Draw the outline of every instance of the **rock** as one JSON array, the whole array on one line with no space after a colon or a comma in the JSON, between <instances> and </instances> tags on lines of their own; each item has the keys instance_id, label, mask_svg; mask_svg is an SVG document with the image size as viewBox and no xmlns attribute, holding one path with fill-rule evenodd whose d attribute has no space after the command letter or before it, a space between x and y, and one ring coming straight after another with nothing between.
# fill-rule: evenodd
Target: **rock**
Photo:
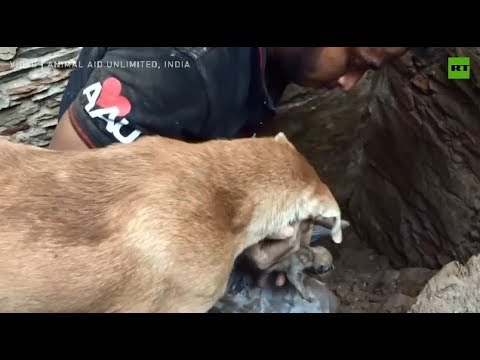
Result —
<instances>
[{"instance_id":1,"label":"rock","mask_svg":"<svg viewBox=\"0 0 480 360\"><path fill-rule=\"evenodd\" d=\"M274 132L283 131L301 152L306 156L328 185L339 202L343 205L348 199L359 174L363 143L362 130L365 124L364 114L368 106L367 98L370 91L371 75L367 74L361 81L355 89L347 93L338 90L312 90L290 85L283 97L280 110L275 122Z\"/></svg>"},{"instance_id":2,"label":"rock","mask_svg":"<svg viewBox=\"0 0 480 360\"><path fill-rule=\"evenodd\" d=\"M9 97L5 94L1 92L0 93L0 110L7 108L10 104L10 102Z\"/></svg>"},{"instance_id":3,"label":"rock","mask_svg":"<svg viewBox=\"0 0 480 360\"><path fill-rule=\"evenodd\" d=\"M475 230L472 230L470 234L470 235L472 238L472 239L476 240L480 240L480 235L479 231Z\"/></svg>"},{"instance_id":4,"label":"rock","mask_svg":"<svg viewBox=\"0 0 480 360\"><path fill-rule=\"evenodd\" d=\"M414 86L425 94L429 94L430 92L429 82L428 78L423 75L419 74L418 74L413 77L412 82Z\"/></svg>"},{"instance_id":5,"label":"rock","mask_svg":"<svg viewBox=\"0 0 480 360\"><path fill-rule=\"evenodd\" d=\"M381 288L385 290L392 290L398 288L398 280L400 276L400 272L396 270L390 270L381 271L377 272L375 276L371 281L369 288L372 290L377 290Z\"/></svg>"},{"instance_id":6,"label":"rock","mask_svg":"<svg viewBox=\"0 0 480 360\"><path fill-rule=\"evenodd\" d=\"M0 84L5 82L23 78L26 78L26 74L34 67L29 66L28 64L18 63L14 63L10 70L4 71L5 72L0 72Z\"/></svg>"},{"instance_id":7,"label":"rock","mask_svg":"<svg viewBox=\"0 0 480 360\"><path fill-rule=\"evenodd\" d=\"M57 122L59 104L72 68L56 67L57 62L75 61L81 48L33 47L19 47L16 52L16 56L8 61L0 61L0 134L15 142L25 142L40 146L48 145Z\"/></svg>"},{"instance_id":8,"label":"rock","mask_svg":"<svg viewBox=\"0 0 480 360\"><path fill-rule=\"evenodd\" d=\"M36 85L31 82L28 78L21 78L23 79L18 79L13 81L5 82L0 85L0 90L4 92L5 94L10 95L15 95L19 94L28 93L36 89L37 87Z\"/></svg>"},{"instance_id":9,"label":"rock","mask_svg":"<svg viewBox=\"0 0 480 360\"><path fill-rule=\"evenodd\" d=\"M48 78L60 74L60 71L52 67L42 66L44 67L37 68L30 71L27 76L29 80L34 81L32 80L36 80Z\"/></svg>"},{"instance_id":10,"label":"rock","mask_svg":"<svg viewBox=\"0 0 480 360\"><path fill-rule=\"evenodd\" d=\"M40 127L45 128L52 128L56 127L57 124L58 126L58 118L54 117L56 118L48 119L47 119L43 121L39 124ZM55 113L58 113L59 108L56 108L55 111Z\"/></svg>"},{"instance_id":11,"label":"rock","mask_svg":"<svg viewBox=\"0 0 480 360\"><path fill-rule=\"evenodd\" d=\"M12 64L11 66L10 62L0 61L0 72L2 72L7 71L12 69Z\"/></svg>"},{"instance_id":12,"label":"rock","mask_svg":"<svg viewBox=\"0 0 480 360\"><path fill-rule=\"evenodd\" d=\"M480 255L476 255L471 257L465 265L457 261L453 261L446 265L436 274L430 279L422 291L421 291L409 312L414 313L476 313L480 312Z\"/></svg>"},{"instance_id":13,"label":"rock","mask_svg":"<svg viewBox=\"0 0 480 360\"><path fill-rule=\"evenodd\" d=\"M27 78L27 74L33 69L44 66L48 68L48 64L76 59L81 48L60 48L62 49L54 52L49 52L43 56L30 58L20 57L15 58L15 64L14 68L7 72L0 73L0 83L21 78ZM60 71L69 71L72 69L60 69Z\"/></svg>"},{"instance_id":14,"label":"rock","mask_svg":"<svg viewBox=\"0 0 480 360\"><path fill-rule=\"evenodd\" d=\"M414 297L418 295L423 288L427 282L437 271L425 268L404 268L399 271L398 286L399 290L404 294Z\"/></svg>"},{"instance_id":15,"label":"rock","mask_svg":"<svg viewBox=\"0 0 480 360\"><path fill-rule=\"evenodd\" d=\"M380 308L380 312L393 313L404 313L408 312L411 307L415 302L415 298L399 293L397 293L392 295L382 304Z\"/></svg>"},{"instance_id":16,"label":"rock","mask_svg":"<svg viewBox=\"0 0 480 360\"><path fill-rule=\"evenodd\" d=\"M0 127L6 127L15 125L22 121L25 121L29 116L38 111L39 107L38 105L29 101L26 101L21 104L12 108L0 111Z\"/></svg>"},{"instance_id":17,"label":"rock","mask_svg":"<svg viewBox=\"0 0 480 360\"><path fill-rule=\"evenodd\" d=\"M23 121L18 124L11 126L10 126L5 129L0 131L0 135L4 135L2 136L8 135L12 135L16 133L22 131L27 130L31 127L30 126L26 121Z\"/></svg>"},{"instance_id":18,"label":"rock","mask_svg":"<svg viewBox=\"0 0 480 360\"><path fill-rule=\"evenodd\" d=\"M480 154L479 150L480 134L480 91L477 84L476 74L480 74L480 56L478 48L442 48L442 56L433 62L423 62L421 67L407 55L392 66L387 67L377 73L372 81L372 94L366 123L364 160L348 207L353 226L362 238L377 250L387 256L395 267L424 267L437 269L453 260L465 261L472 255L480 252L480 244L477 235L480 230L479 211L476 207L480 192ZM471 56L472 76L470 80L448 80L446 66L449 55Z\"/></svg>"},{"instance_id":19,"label":"rock","mask_svg":"<svg viewBox=\"0 0 480 360\"><path fill-rule=\"evenodd\" d=\"M11 140L15 142L27 143L31 143L32 139L39 137L40 137L47 134L47 131L44 129L36 127L34 128L29 127L26 131L19 131L12 135ZM40 146L42 145L34 144Z\"/></svg>"},{"instance_id":20,"label":"rock","mask_svg":"<svg viewBox=\"0 0 480 360\"><path fill-rule=\"evenodd\" d=\"M54 73L50 76L40 79L39 78L36 82L39 84L48 84L60 82L61 80L68 79L69 76L72 70L73 69L65 69L63 70L56 73L57 74Z\"/></svg>"},{"instance_id":21,"label":"rock","mask_svg":"<svg viewBox=\"0 0 480 360\"><path fill-rule=\"evenodd\" d=\"M53 98L49 98L49 99L45 101L45 106L49 108L55 107L59 107L61 99L57 99L59 98L56 96ZM34 101L36 100L34 99L33 99Z\"/></svg>"},{"instance_id":22,"label":"rock","mask_svg":"<svg viewBox=\"0 0 480 360\"><path fill-rule=\"evenodd\" d=\"M17 48L18 47L0 47L0 60L10 60L14 58L16 54Z\"/></svg>"},{"instance_id":23,"label":"rock","mask_svg":"<svg viewBox=\"0 0 480 360\"><path fill-rule=\"evenodd\" d=\"M40 85L37 83L32 82L27 78L22 78L20 79L14 80L0 85L0 90L4 92L12 100L18 100L46 90L49 88L45 85Z\"/></svg>"},{"instance_id":24,"label":"rock","mask_svg":"<svg viewBox=\"0 0 480 360\"><path fill-rule=\"evenodd\" d=\"M377 255L373 249L369 249L365 248L359 250L347 248L342 250L342 257L337 260L338 266L342 265L354 271L375 272L378 270L378 265L376 261Z\"/></svg>"},{"instance_id":25,"label":"rock","mask_svg":"<svg viewBox=\"0 0 480 360\"><path fill-rule=\"evenodd\" d=\"M342 298L346 298L352 291L345 285L338 285L335 290L335 294L336 293L338 297Z\"/></svg>"},{"instance_id":26,"label":"rock","mask_svg":"<svg viewBox=\"0 0 480 360\"><path fill-rule=\"evenodd\" d=\"M66 86L67 81L63 81L63 82L58 83L51 86L46 89L46 91L43 91L33 96L32 97L32 101L36 102L42 100L52 97L59 94L62 94ZM46 106L50 107L51 102L45 102ZM59 104L59 100L54 103Z\"/></svg>"},{"instance_id":27,"label":"rock","mask_svg":"<svg viewBox=\"0 0 480 360\"><path fill-rule=\"evenodd\" d=\"M44 56L50 54L54 53L60 50L64 50L66 48L58 47L23 47L18 50L17 54L19 57L26 58L36 58Z\"/></svg>"},{"instance_id":28,"label":"rock","mask_svg":"<svg viewBox=\"0 0 480 360\"><path fill-rule=\"evenodd\" d=\"M28 119L28 123L32 125L39 124L43 120L48 120L54 118L56 118L58 114L58 108L56 108L42 107L40 111L36 112L31 116Z\"/></svg>"}]
</instances>

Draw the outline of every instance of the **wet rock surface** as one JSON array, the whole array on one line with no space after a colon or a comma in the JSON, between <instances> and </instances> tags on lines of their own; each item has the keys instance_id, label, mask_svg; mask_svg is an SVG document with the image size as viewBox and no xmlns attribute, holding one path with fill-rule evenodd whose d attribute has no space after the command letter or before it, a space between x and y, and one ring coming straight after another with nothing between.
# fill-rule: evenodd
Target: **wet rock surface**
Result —
<instances>
[{"instance_id":1,"label":"wet rock surface","mask_svg":"<svg viewBox=\"0 0 480 360\"><path fill-rule=\"evenodd\" d=\"M366 243L360 240L354 231L349 230L342 245L336 249L326 243L324 247L330 247L334 256L335 270L325 275L322 279L339 299L339 305L338 312L347 313L404 313L408 311L425 284L436 271L431 269L421 268L406 268L399 270L394 269L389 262L387 257L381 255L374 250L368 247Z\"/></svg>"},{"instance_id":2,"label":"wet rock surface","mask_svg":"<svg viewBox=\"0 0 480 360\"><path fill-rule=\"evenodd\" d=\"M480 154L478 144L480 134L480 48L445 48L429 62L408 54L391 66L367 75L353 91L346 94L336 90L312 90L290 86L284 97L275 131L284 131L301 152L310 160L351 218L353 225L361 238L367 240L369 245L388 257L394 267L422 267L438 269L452 260L466 261L471 256L480 252L480 166ZM471 78L467 80L452 80L447 77L448 56L468 56L471 62Z\"/></svg>"},{"instance_id":3,"label":"wet rock surface","mask_svg":"<svg viewBox=\"0 0 480 360\"><path fill-rule=\"evenodd\" d=\"M345 205L351 194L355 183L360 174L360 165L363 154L363 138L362 133L366 124L364 116L367 110L372 74L368 73L351 92L345 93L338 89L330 90L314 90L291 85L286 91L282 101L273 131L283 131L296 147L310 161L322 178L328 185L340 204Z\"/></svg>"},{"instance_id":4,"label":"wet rock surface","mask_svg":"<svg viewBox=\"0 0 480 360\"><path fill-rule=\"evenodd\" d=\"M471 256L480 252L480 153L479 149L480 129L480 48L447 49L434 61L429 63L407 56L393 66L384 69L376 74L372 82L372 94L369 107L362 167L349 204L349 212L354 226L362 239L389 257L395 267L425 267L438 269L452 260L467 261ZM447 78L447 56L469 56L471 63L471 80L451 80Z\"/></svg>"}]
</instances>

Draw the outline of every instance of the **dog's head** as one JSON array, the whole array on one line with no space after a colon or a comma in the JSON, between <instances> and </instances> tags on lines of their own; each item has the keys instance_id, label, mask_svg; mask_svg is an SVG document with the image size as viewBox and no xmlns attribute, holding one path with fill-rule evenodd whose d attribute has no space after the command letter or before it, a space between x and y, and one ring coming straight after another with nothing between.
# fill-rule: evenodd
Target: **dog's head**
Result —
<instances>
[{"instance_id":1,"label":"dog's head","mask_svg":"<svg viewBox=\"0 0 480 360\"><path fill-rule=\"evenodd\" d=\"M337 243L342 242L342 235L340 223L341 219L341 210L335 198L328 187L321 179L307 160L286 137L284 133L279 133L275 136L263 139L262 147L255 151L263 151L259 156L261 160L255 165L257 189L254 193L255 199L255 209L250 231L258 237L265 237L279 232L290 224L309 219L314 220L318 218L331 219L334 223L332 230L332 238Z\"/></svg>"}]
</instances>

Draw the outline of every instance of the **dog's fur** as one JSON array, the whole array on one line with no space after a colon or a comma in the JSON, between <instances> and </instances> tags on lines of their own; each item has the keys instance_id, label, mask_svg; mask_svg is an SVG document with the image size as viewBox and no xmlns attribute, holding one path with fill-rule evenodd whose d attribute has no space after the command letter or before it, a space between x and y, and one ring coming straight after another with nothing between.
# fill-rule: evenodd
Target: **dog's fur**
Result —
<instances>
[{"instance_id":1,"label":"dog's fur","mask_svg":"<svg viewBox=\"0 0 480 360\"><path fill-rule=\"evenodd\" d=\"M157 136L148 136L128 145L117 144L105 148L76 152L60 152L4 141L0 143L0 312L207 312L224 293L235 258L247 248L298 220L316 216L340 217L340 210L333 196L308 163L281 133L274 137L266 138L210 141L202 144L190 144Z\"/></svg>"}]
</instances>

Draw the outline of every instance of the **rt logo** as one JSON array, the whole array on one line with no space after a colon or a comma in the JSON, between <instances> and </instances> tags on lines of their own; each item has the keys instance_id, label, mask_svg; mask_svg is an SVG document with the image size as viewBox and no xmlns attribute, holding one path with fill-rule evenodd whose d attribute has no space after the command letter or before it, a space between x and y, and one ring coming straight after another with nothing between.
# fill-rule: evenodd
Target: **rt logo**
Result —
<instances>
[{"instance_id":1,"label":"rt logo","mask_svg":"<svg viewBox=\"0 0 480 360\"><path fill-rule=\"evenodd\" d=\"M448 57L448 79L470 79L470 57Z\"/></svg>"}]
</instances>

